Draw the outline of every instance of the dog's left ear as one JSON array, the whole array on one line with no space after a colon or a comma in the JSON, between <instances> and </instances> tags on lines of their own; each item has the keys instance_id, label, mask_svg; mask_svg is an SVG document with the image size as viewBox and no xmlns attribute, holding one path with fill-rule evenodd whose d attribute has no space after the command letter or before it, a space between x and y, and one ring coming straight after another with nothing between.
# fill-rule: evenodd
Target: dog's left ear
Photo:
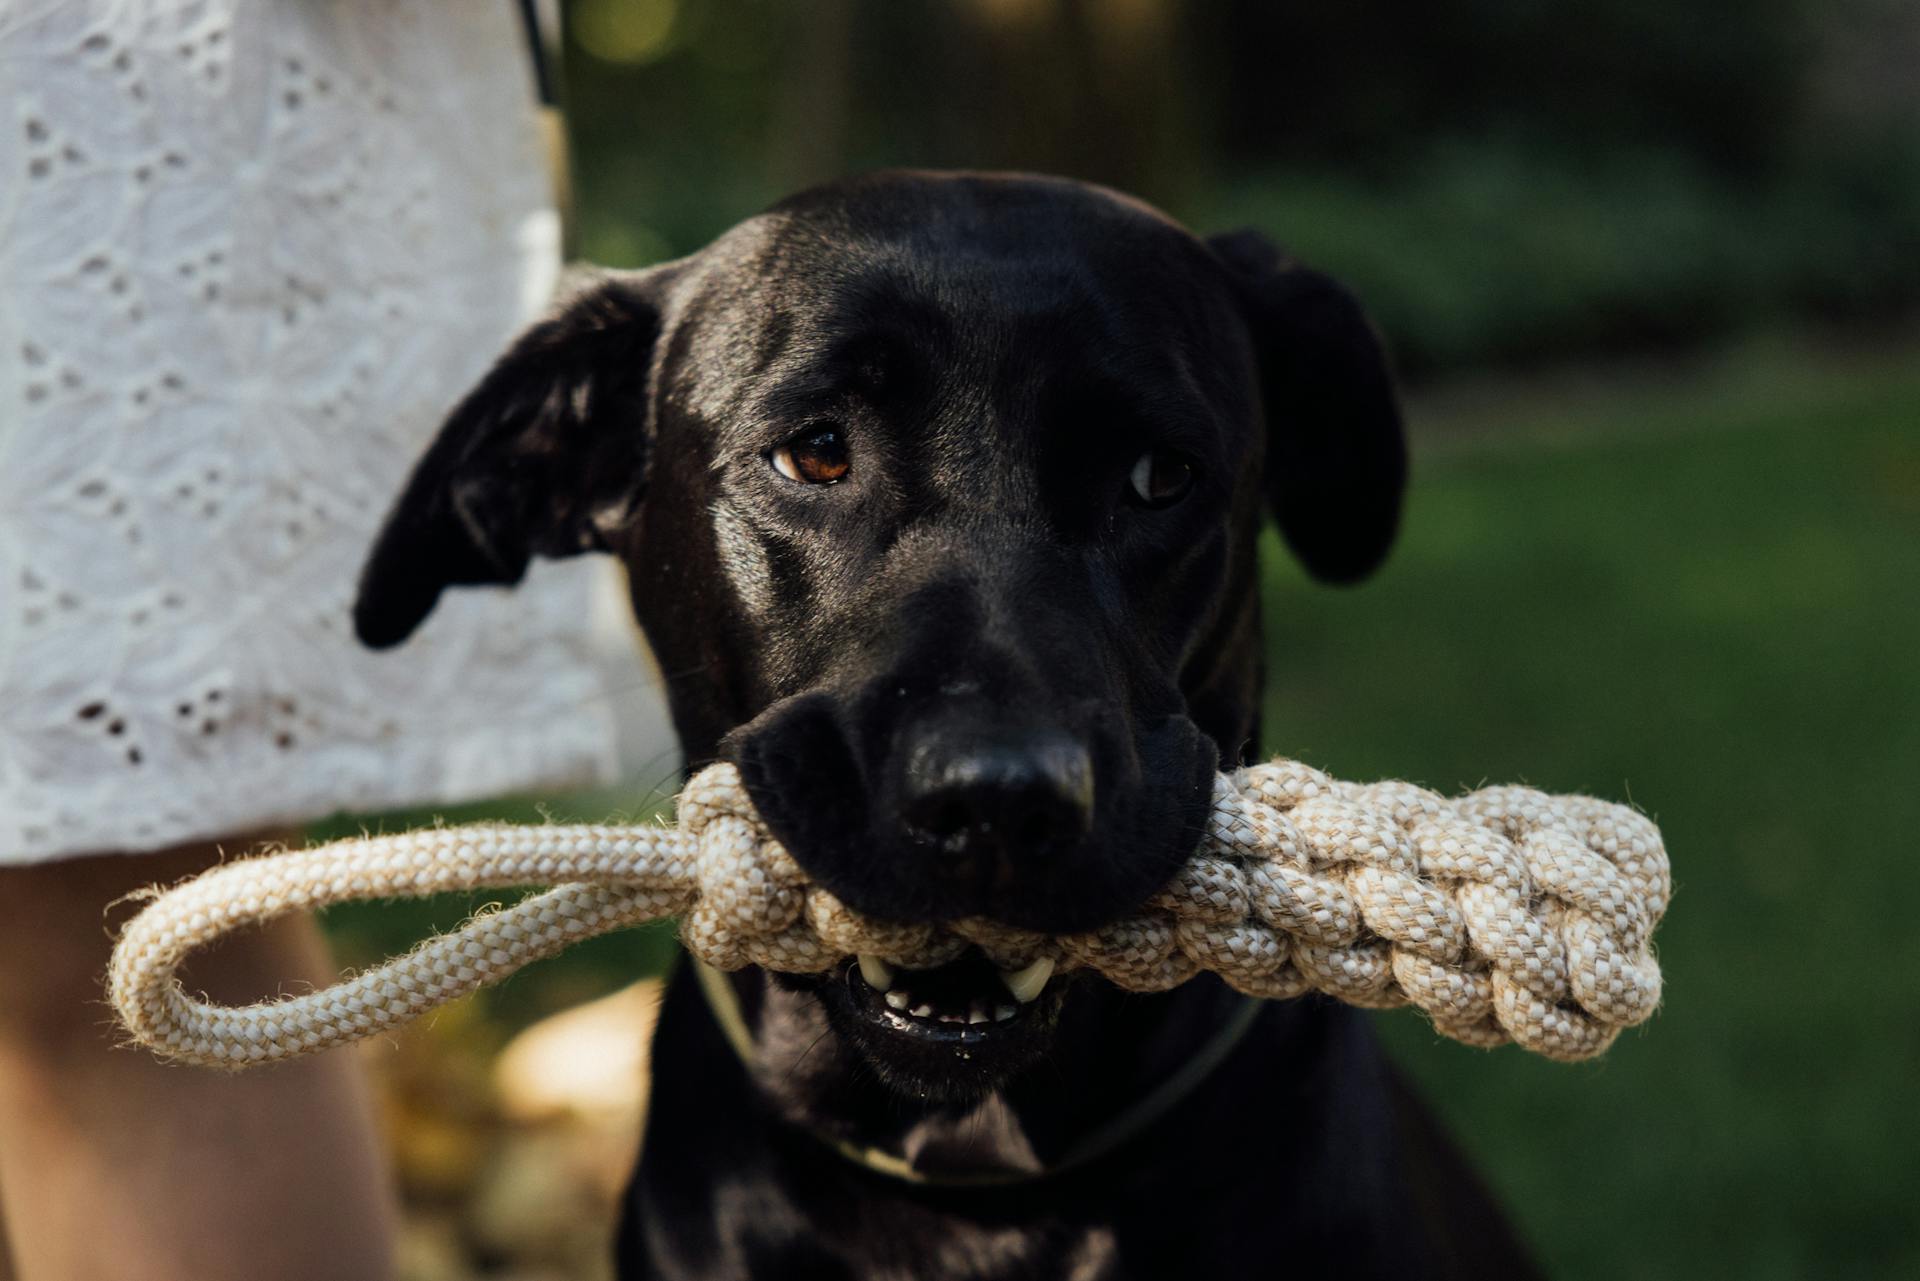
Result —
<instances>
[{"instance_id":1,"label":"dog's left ear","mask_svg":"<svg viewBox=\"0 0 1920 1281\"><path fill-rule=\"evenodd\" d=\"M356 634L370 648L389 648L411 635L449 585L516 584L533 556L564 557L606 548L606 532L631 519L643 491L648 379L670 267L643 272L599 275L522 335L449 415L389 515L361 576L353 614Z\"/></svg>"},{"instance_id":2,"label":"dog's left ear","mask_svg":"<svg viewBox=\"0 0 1920 1281\"><path fill-rule=\"evenodd\" d=\"M1291 260L1260 232L1241 230L1209 238L1207 245L1227 270L1252 342L1268 431L1264 486L1284 540L1315 578L1331 583L1354 582L1370 574L1384 559L1396 535L1408 464L1403 426L1389 362L1381 340L1354 296L1334 279Z\"/></svg>"}]
</instances>

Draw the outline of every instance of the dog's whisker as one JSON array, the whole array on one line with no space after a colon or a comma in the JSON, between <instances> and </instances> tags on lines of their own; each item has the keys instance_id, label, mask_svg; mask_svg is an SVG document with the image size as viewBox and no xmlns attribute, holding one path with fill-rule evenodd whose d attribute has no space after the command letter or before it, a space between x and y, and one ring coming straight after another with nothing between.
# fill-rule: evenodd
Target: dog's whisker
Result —
<instances>
[{"instance_id":1,"label":"dog's whisker","mask_svg":"<svg viewBox=\"0 0 1920 1281\"><path fill-rule=\"evenodd\" d=\"M788 1068L783 1078L785 1083L791 1084L793 1078L813 1051L833 1031L830 1025L823 1028L821 1032L814 1038Z\"/></svg>"}]
</instances>

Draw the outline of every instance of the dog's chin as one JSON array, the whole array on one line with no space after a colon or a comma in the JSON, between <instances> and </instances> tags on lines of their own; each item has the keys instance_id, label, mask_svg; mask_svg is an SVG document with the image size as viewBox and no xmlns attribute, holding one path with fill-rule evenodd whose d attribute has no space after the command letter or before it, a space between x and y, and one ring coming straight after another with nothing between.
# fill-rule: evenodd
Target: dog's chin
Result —
<instances>
[{"instance_id":1,"label":"dog's chin","mask_svg":"<svg viewBox=\"0 0 1920 1281\"><path fill-rule=\"evenodd\" d=\"M1036 1064L1050 1049L1071 980L1033 974L1007 977L975 949L953 962L925 971L865 969L853 959L828 974L785 981L817 994L832 1031L851 1047L887 1089L913 1100L944 1105L965 1104L987 1096Z\"/></svg>"}]
</instances>

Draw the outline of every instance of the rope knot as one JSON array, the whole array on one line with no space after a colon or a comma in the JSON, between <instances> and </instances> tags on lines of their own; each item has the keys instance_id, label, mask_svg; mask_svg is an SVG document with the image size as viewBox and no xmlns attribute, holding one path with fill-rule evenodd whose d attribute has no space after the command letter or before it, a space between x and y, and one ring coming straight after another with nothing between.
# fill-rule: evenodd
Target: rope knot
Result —
<instances>
[{"instance_id":1,"label":"rope knot","mask_svg":"<svg viewBox=\"0 0 1920 1281\"><path fill-rule=\"evenodd\" d=\"M1344 784L1297 762L1279 761L1219 777L1203 849L1152 905L1177 917L1173 936L1187 957L1252 996L1294 995L1311 987L1362 1006L1419 1005L1443 1034L1480 1046L1513 1040L1555 1058L1589 1057L1658 1008L1661 975L1648 946L1672 891L1657 828L1630 809L1583 797L1554 797L1523 787L1490 787L1453 801L1403 782ZM1104 970L1117 961L1125 983L1137 960L1081 948L1081 955Z\"/></svg>"},{"instance_id":2,"label":"rope knot","mask_svg":"<svg viewBox=\"0 0 1920 1281\"><path fill-rule=\"evenodd\" d=\"M689 948L718 968L733 971L751 963L782 970L805 972L824 968L834 960L802 917L806 902L807 876L762 824L735 765L719 762L695 774L681 795L681 827L695 845L699 901L681 927Z\"/></svg>"}]
</instances>

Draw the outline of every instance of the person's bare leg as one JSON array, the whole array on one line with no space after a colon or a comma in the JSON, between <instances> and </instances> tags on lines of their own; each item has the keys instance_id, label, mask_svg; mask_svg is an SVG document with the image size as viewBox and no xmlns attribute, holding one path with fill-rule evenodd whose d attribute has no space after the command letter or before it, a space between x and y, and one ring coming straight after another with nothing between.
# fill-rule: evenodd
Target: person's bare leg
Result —
<instances>
[{"instance_id":1,"label":"person's bare leg","mask_svg":"<svg viewBox=\"0 0 1920 1281\"><path fill-rule=\"evenodd\" d=\"M0 871L0 1210L18 1281L224 1281L228 1278L381 1280L390 1274L395 1218L390 1176L377 1137L373 1105L354 1056L342 1052L232 1075L163 1064L143 1050L122 1048L100 986L111 946L102 912L109 902L139 885L176 879L214 861L210 845L153 856L105 856ZM316 928L299 919L235 938L196 962L186 981L222 1000L258 999L293 981L325 982L334 976Z\"/></svg>"}]
</instances>

